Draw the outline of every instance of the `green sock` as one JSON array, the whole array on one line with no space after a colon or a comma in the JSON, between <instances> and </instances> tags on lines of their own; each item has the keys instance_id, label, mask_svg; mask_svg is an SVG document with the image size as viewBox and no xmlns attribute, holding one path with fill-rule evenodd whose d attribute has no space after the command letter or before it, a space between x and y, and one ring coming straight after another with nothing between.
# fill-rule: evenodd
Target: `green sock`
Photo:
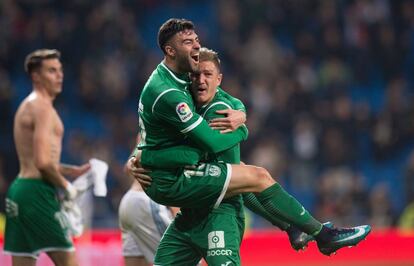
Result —
<instances>
[{"instance_id":1,"label":"green sock","mask_svg":"<svg viewBox=\"0 0 414 266\"><path fill-rule=\"evenodd\" d=\"M257 199L261 202L263 206L268 212L274 216L282 217L282 218L298 228L302 231L308 234L313 235L318 234L322 228L322 224L310 215L308 211L294 198L289 194L277 183L274 184L257 195Z\"/></svg>"},{"instance_id":2,"label":"green sock","mask_svg":"<svg viewBox=\"0 0 414 266\"><path fill-rule=\"evenodd\" d=\"M266 211L266 210L261 203L260 203L255 194L251 193L245 193L243 194L242 194L244 202L244 205L250 210L256 214L257 214L281 229L281 230L286 231L290 226L288 223L280 219Z\"/></svg>"}]
</instances>

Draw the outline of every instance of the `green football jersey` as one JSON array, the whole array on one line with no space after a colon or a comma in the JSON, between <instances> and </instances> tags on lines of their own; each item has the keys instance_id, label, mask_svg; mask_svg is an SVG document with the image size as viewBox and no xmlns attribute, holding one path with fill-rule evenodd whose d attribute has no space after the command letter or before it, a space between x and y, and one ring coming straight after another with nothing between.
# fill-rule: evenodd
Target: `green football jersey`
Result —
<instances>
[{"instance_id":1,"label":"green football jersey","mask_svg":"<svg viewBox=\"0 0 414 266\"><path fill-rule=\"evenodd\" d=\"M225 102L227 102L231 105L233 110L237 110L242 111L246 113L246 109L244 104L237 98L232 96L225 91L219 86L217 89L218 93L220 93L220 99ZM215 100L216 99L212 100L215 101Z\"/></svg>"},{"instance_id":2,"label":"green football jersey","mask_svg":"<svg viewBox=\"0 0 414 266\"><path fill-rule=\"evenodd\" d=\"M208 104L198 109L197 112L205 119L209 121L216 118L224 116L216 113L216 111L220 110L231 109L237 109L245 111L246 110L242 102L228 94L219 87L212 101ZM224 151L217 153L209 153L208 155L207 162L223 162L233 164L240 164L240 143L238 143L230 148ZM237 216L244 218L243 203L241 194L227 199L224 199L218 208L212 211L218 213L231 213L231 209L236 212Z\"/></svg>"},{"instance_id":3,"label":"green football jersey","mask_svg":"<svg viewBox=\"0 0 414 266\"><path fill-rule=\"evenodd\" d=\"M138 148L143 150L141 158L141 162L143 166L151 168L171 168L198 163L203 153L200 150L212 153L217 153L225 150L235 145L241 141L247 139L247 128L241 127L234 132L226 134L221 134L217 131L211 129L208 124L200 115L195 112L195 106L191 96L188 90L189 82L188 75L178 75L174 73L162 62L156 68L145 85L140 97L138 110L139 118L140 135L141 137Z\"/></svg>"},{"instance_id":4,"label":"green football jersey","mask_svg":"<svg viewBox=\"0 0 414 266\"><path fill-rule=\"evenodd\" d=\"M197 113L198 113L208 122L215 118L222 117L224 116L216 113L216 111L220 110L231 109L237 109L245 111L246 110L242 102L228 94L219 87L214 97L210 103L201 107L197 109ZM229 163L234 164L240 164L240 144L238 143L232 147L222 152L216 153L209 153L207 156L207 163L212 161Z\"/></svg>"},{"instance_id":5,"label":"green football jersey","mask_svg":"<svg viewBox=\"0 0 414 266\"><path fill-rule=\"evenodd\" d=\"M216 213L222 213L233 214L238 217L244 219L244 213L242 195L237 195L223 200L217 209L203 208L181 208L181 213L177 215L176 221L178 226L182 228L190 228L195 224L197 224L204 220L211 212ZM219 88L211 102L201 107L196 110L205 120L209 121L216 118L224 116L216 113L217 110L234 109L246 110L242 102L228 94L220 88ZM223 162L233 164L240 164L240 144L238 143L232 147L224 151L217 153L209 153L205 155L204 162Z\"/></svg>"}]
</instances>

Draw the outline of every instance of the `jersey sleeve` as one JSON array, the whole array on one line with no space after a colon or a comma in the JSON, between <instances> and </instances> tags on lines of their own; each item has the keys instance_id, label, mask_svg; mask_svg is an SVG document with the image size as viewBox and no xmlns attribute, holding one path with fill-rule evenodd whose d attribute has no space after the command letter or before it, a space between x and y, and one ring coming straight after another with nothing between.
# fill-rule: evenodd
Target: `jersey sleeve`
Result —
<instances>
[{"instance_id":1,"label":"jersey sleeve","mask_svg":"<svg viewBox=\"0 0 414 266\"><path fill-rule=\"evenodd\" d=\"M219 87L218 89L223 96L224 97L229 101L234 108L232 109L242 111L246 113L246 108L242 101L237 98L232 96L225 91L221 88Z\"/></svg>"},{"instance_id":2,"label":"jersey sleeve","mask_svg":"<svg viewBox=\"0 0 414 266\"><path fill-rule=\"evenodd\" d=\"M176 89L169 89L160 94L154 102L151 110L154 115L155 116L164 122L172 126L180 132L185 133L197 126L202 122L202 118L193 111L193 104L190 98L186 92Z\"/></svg>"},{"instance_id":3,"label":"jersey sleeve","mask_svg":"<svg viewBox=\"0 0 414 266\"><path fill-rule=\"evenodd\" d=\"M189 138L195 145L197 147L208 152L216 153L225 150L246 139L247 139L248 132L246 128L242 127L231 133L223 134L211 129L208 124L200 115L193 111L193 104L191 101L191 97L184 92L176 89L171 89L170 93L166 93L157 99L152 106L152 111L154 115L164 122L168 123L173 128L189 137Z\"/></svg>"}]
</instances>

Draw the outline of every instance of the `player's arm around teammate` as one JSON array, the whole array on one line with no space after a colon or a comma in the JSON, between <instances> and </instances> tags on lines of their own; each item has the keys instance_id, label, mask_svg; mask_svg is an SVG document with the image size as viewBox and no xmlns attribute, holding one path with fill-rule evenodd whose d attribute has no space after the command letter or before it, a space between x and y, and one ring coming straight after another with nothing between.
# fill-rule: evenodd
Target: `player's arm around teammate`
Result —
<instances>
[{"instance_id":1,"label":"player's arm around teammate","mask_svg":"<svg viewBox=\"0 0 414 266\"><path fill-rule=\"evenodd\" d=\"M365 238L370 231L369 225L345 229L347 228L334 229L328 228L311 216L309 212L294 198L283 189L269 173L265 168L254 166L231 165L218 162L206 166L202 165L200 169L206 171L191 171L196 175L190 176L183 172L166 176L162 171L151 173L157 185L151 185L146 192L160 202L191 208L202 204L208 206L213 204L216 208L224 197L231 197L241 193L252 192L257 194L257 198L271 215L279 216L308 234L315 236L320 251L325 254L331 254L341 247L355 245ZM144 126L147 130L146 139L154 138L154 145L176 140L176 136L185 137L194 145L204 151L214 153L223 151L246 139L248 131L240 130L239 134L232 133L219 135L209 127L207 123L197 115L192 113L192 103L184 91L169 90L167 86L162 86L163 92L158 92L159 84L164 84L162 78L158 81L153 77L166 77L179 83L186 84L186 82L179 78L176 74L184 75L197 70L200 45L192 23L182 19L170 19L161 26L158 36L159 44L164 53L164 60L147 82L141 95L139 110L140 118L144 118ZM149 103L152 109L140 108ZM157 132L165 132L156 140ZM174 186L170 186L171 182L162 182L175 180ZM152 95L159 95L156 99L152 100ZM215 180L211 180L211 176L218 176ZM167 94L175 98L162 96ZM154 164L155 169L161 166Z\"/></svg>"}]
</instances>

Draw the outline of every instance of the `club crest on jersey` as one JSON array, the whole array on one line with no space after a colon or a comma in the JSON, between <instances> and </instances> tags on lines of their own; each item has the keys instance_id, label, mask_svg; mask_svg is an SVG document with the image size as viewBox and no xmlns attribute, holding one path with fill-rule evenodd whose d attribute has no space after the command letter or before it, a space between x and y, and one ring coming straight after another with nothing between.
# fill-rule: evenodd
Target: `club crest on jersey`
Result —
<instances>
[{"instance_id":1,"label":"club crest on jersey","mask_svg":"<svg viewBox=\"0 0 414 266\"><path fill-rule=\"evenodd\" d=\"M208 169L207 170L207 171L210 176L217 177L221 175L221 169L217 166L213 165L209 165Z\"/></svg>"},{"instance_id":2,"label":"club crest on jersey","mask_svg":"<svg viewBox=\"0 0 414 266\"><path fill-rule=\"evenodd\" d=\"M187 104L188 103L182 102L176 106L176 111L179 117L182 122L186 122L190 120L193 115L193 114L191 110Z\"/></svg>"}]
</instances>

